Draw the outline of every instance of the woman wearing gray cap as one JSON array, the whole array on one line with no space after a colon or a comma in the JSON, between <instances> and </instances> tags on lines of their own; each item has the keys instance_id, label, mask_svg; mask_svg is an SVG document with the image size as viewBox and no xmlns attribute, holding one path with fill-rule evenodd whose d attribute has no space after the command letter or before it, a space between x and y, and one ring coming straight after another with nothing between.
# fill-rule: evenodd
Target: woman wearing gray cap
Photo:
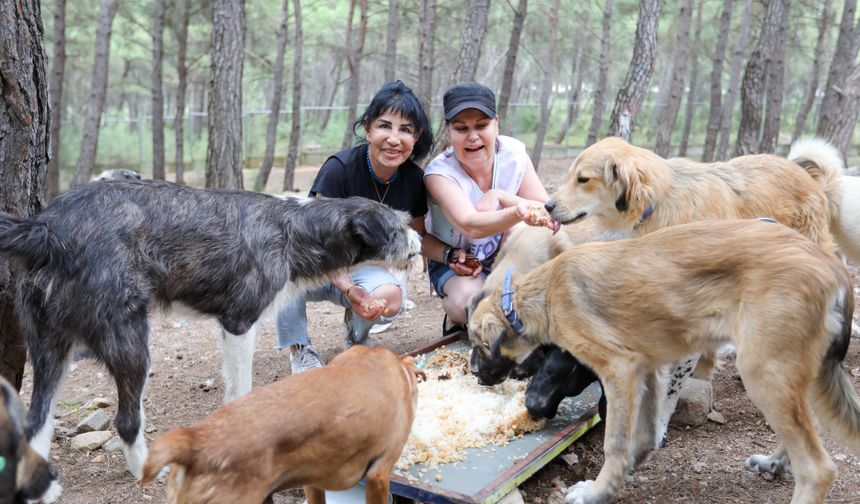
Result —
<instances>
[{"instance_id":1,"label":"woman wearing gray cap","mask_svg":"<svg viewBox=\"0 0 860 504\"><path fill-rule=\"evenodd\" d=\"M432 284L442 299L446 317L443 329L444 336L463 331L466 320L465 310L472 295L480 289L495 256L505 231L522 220L531 225L544 225L553 228L555 223L537 222L531 207L542 207L548 195L537 175L523 143L513 138L499 135L499 121L496 112L494 92L485 86L474 82L452 86L442 97L451 146L427 165L424 178L430 201L426 224L426 230L444 244L425 239L425 254L429 259L428 272ZM436 251L427 250L432 242Z\"/></svg>"}]
</instances>

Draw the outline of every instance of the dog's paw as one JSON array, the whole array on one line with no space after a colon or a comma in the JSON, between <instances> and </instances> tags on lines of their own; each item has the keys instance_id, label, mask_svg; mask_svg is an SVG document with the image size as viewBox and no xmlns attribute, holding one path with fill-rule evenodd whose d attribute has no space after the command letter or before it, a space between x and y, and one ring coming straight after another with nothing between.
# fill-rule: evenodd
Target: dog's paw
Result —
<instances>
[{"instance_id":1,"label":"dog's paw","mask_svg":"<svg viewBox=\"0 0 860 504\"><path fill-rule=\"evenodd\" d=\"M610 496L597 490L595 481L591 480L585 480L577 483L569 488L565 496L565 504L602 504L610 501Z\"/></svg>"},{"instance_id":2,"label":"dog's paw","mask_svg":"<svg viewBox=\"0 0 860 504\"><path fill-rule=\"evenodd\" d=\"M52 481L48 488L39 500L27 500L28 504L42 503L45 504L52 504L58 500L62 492L62 488L60 484L56 481Z\"/></svg>"},{"instance_id":3,"label":"dog's paw","mask_svg":"<svg viewBox=\"0 0 860 504\"><path fill-rule=\"evenodd\" d=\"M786 457L775 457L767 455L756 454L749 457L746 462L746 468L751 471L760 474L767 473L775 476L779 476L784 474L788 475L792 474L791 464Z\"/></svg>"}]
</instances>

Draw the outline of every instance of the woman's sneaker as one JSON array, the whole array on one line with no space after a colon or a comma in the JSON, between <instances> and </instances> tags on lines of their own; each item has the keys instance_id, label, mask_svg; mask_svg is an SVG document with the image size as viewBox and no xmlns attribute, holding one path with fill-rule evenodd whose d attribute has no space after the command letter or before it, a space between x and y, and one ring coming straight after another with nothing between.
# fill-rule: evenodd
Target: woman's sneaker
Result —
<instances>
[{"instance_id":1,"label":"woman's sneaker","mask_svg":"<svg viewBox=\"0 0 860 504\"><path fill-rule=\"evenodd\" d=\"M310 345L302 345L295 353L291 353L289 357L291 366L291 373L294 375L311 369L324 367L324 363L319 353Z\"/></svg>"}]
</instances>

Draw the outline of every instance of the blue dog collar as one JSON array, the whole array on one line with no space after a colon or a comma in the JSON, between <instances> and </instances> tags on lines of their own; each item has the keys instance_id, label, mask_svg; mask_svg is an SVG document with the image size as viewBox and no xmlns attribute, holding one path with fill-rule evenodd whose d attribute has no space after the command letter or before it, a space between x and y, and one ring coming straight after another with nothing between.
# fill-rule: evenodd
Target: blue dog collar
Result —
<instances>
[{"instance_id":1,"label":"blue dog collar","mask_svg":"<svg viewBox=\"0 0 860 504\"><path fill-rule=\"evenodd\" d=\"M654 209L656 205L651 205L653 206L650 206L644 211L642 216L639 220L634 226L634 229L640 226L641 225L650 218L653 213Z\"/></svg>"},{"instance_id":2,"label":"blue dog collar","mask_svg":"<svg viewBox=\"0 0 860 504\"><path fill-rule=\"evenodd\" d=\"M774 223L778 223L778 221L770 217L760 217L755 220L757 220L765 222Z\"/></svg>"},{"instance_id":3,"label":"blue dog collar","mask_svg":"<svg viewBox=\"0 0 860 504\"><path fill-rule=\"evenodd\" d=\"M514 292L511 286L513 267L509 267L506 272L504 279L501 300L501 308L508 322L518 335L523 336L525 335L523 326L513 306L513 296Z\"/></svg>"}]
</instances>

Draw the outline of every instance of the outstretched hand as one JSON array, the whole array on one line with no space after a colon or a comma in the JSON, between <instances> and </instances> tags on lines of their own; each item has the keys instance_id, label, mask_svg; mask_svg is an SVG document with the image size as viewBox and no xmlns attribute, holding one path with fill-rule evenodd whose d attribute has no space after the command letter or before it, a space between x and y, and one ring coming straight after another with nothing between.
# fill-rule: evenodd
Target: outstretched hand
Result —
<instances>
[{"instance_id":1,"label":"outstretched hand","mask_svg":"<svg viewBox=\"0 0 860 504\"><path fill-rule=\"evenodd\" d=\"M546 227L556 233L560 228L560 223L552 219L548 211L541 205L527 201L523 201L517 204L517 212L521 219L528 225L538 227Z\"/></svg>"},{"instance_id":2,"label":"outstretched hand","mask_svg":"<svg viewBox=\"0 0 860 504\"><path fill-rule=\"evenodd\" d=\"M375 320L385 312L388 304L387 300L383 298L376 298L372 296L362 287L356 284L351 287L347 290L346 296L352 306L352 310L361 317L370 320Z\"/></svg>"}]
</instances>

